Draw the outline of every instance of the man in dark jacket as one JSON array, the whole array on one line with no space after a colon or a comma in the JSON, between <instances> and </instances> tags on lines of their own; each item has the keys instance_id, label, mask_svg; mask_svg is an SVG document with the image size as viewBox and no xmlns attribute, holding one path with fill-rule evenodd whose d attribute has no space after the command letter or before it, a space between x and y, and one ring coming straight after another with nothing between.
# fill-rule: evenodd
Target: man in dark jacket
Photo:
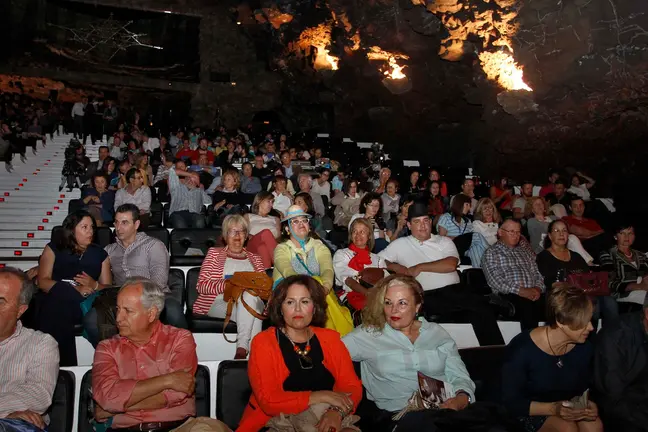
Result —
<instances>
[{"instance_id":1,"label":"man in dark jacket","mask_svg":"<svg viewBox=\"0 0 648 432\"><path fill-rule=\"evenodd\" d=\"M642 312L622 315L617 322L606 324L597 336L597 348L595 356L595 384L597 393L600 398L600 407L606 424L614 425L616 430L627 432L648 431L648 299L644 304Z\"/></svg>"}]
</instances>

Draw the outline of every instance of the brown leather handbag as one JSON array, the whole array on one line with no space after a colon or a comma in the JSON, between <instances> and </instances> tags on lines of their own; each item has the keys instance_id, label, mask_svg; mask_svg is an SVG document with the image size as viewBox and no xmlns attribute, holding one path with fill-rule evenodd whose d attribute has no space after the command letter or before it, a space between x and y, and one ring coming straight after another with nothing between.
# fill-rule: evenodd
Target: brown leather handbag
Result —
<instances>
[{"instance_id":1,"label":"brown leather handbag","mask_svg":"<svg viewBox=\"0 0 648 432\"><path fill-rule=\"evenodd\" d=\"M609 296L611 294L608 282L608 272L590 272L588 273L573 273L568 275L567 282L571 285L575 286L581 289L589 296Z\"/></svg>"},{"instance_id":2,"label":"brown leather handbag","mask_svg":"<svg viewBox=\"0 0 648 432\"><path fill-rule=\"evenodd\" d=\"M259 313L250 306L247 303L242 296L245 291L256 297L260 297L264 301L268 301L272 293L273 280L266 274L261 272L235 272L231 278L225 281L224 301L228 302L224 326L223 327L223 333L225 340L231 343L235 343L237 339L230 341L225 334L225 330L231 318L234 304L239 301L251 315L258 319L265 320L267 316Z\"/></svg>"}]
</instances>

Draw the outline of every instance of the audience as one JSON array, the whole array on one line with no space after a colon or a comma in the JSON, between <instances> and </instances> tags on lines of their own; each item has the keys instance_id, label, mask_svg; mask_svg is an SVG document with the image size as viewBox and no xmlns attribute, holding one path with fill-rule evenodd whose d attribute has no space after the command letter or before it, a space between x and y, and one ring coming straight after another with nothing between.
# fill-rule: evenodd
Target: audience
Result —
<instances>
[{"instance_id":1,"label":"audience","mask_svg":"<svg viewBox=\"0 0 648 432\"><path fill-rule=\"evenodd\" d=\"M111 223L114 217L115 201L115 192L109 189L109 180L107 175L99 171L91 177L91 183L92 187L85 188L82 193L82 199L88 211L95 221L98 226L102 226L106 223Z\"/></svg>"},{"instance_id":2,"label":"audience","mask_svg":"<svg viewBox=\"0 0 648 432\"><path fill-rule=\"evenodd\" d=\"M265 272L265 267L261 257L245 249L244 245L249 233L248 221L240 215L229 215L224 219L222 227L223 237L225 248L210 248L202 264L196 288L199 294L198 298L193 306L193 312L198 315L205 315L217 318L225 318L229 304L224 299L225 281L237 272ZM259 314L263 313L264 305L260 298L244 292L232 309L232 321L237 322L237 346L235 358L243 359L247 357L250 347L250 342L261 330L261 321L253 316L240 302L244 301Z\"/></svg>"},{"instance_id":3,"label":"audience","mask_svg":"<svg viewBox=\"0 0 648 432\"><path fill-rule=\"evenodd\" d=\"M144 184L144 174L137 168L130 168L126 174L127 185L123 188L118 190L115 196L115 210L124 204L134 204L139 210L140 215L139 219L143 229L147 228L150 222L150 210L152 199L150 188Z\"/></svg>"},{"instance_id":4,"label":"audience","mask_svg":"<svg viewBox=\"0 0 648 432\"><path fill-rule=\"evenodd\" d=\"M462 194L455 196L450 207L450 211L442 215L439 219L437 227L438 234L453 240L460 256L464 256L468 257L473 267L479 268L481 265L481 259L485 251L489 245L482 235L473 231L473 224L467 216L471 209L471 198Z\"/></svg>"},{"instance_id":5,"label":"audience","mask_svg":"<svg viewBox=\"0 0 648 432\"><path fill-rule=\"evenodd\" d=\"M521 224L513 219L509 219L503 223L498 232L499 241L485 251L482 260L482 268L488 284L493 292L502 296L513 304L515 308L515 317L520 322L523 329L531 329L536 327L539 321L544 321L545 305L545 290L544 279L536 264L536 257L526 241L521 236Z\"/></svg>"},{"instance_id":6,"label":"audience","mask_svg":"<svg viewBox=\"0 0 648 432\"><path fill-rule=\"evenodd\" d=\"M546 199L547 195L555 192L555 183L560 177L560 172L554 169L551 169L548 174L549 174L548 179L548 184L543 186L540 190L539 195Z\"/></svg>"},{"instance_id":7,"label":"audience","mask_svg":"<svg viewBox=\"0 0 648 432\"><path fill-rule=\"evenodd\" d=\"M561 220L549 222L548 229L548 234L544 240L545 249L537 255L536 261L539 271L543 275L545 287L549 289L557 283L566 282L569 275L573 273L588 273L590 270L588 264L579 254L571 252L568 248L568 238L569 234L566 225Z\"/></svg>"},{"instance_id":8,"label":"audience","mask_svg":"<svg viewBox=\"0 0 648 432\"><path fill-rule=\"evenodd\" d=\"M67 216L63 222L61 231L54 241L50 242L44 249L40 259L38 273L38 287L41 292L36 297L36 329L53 336L58 343L61 366L77 366L77 359L75 336L75 325L82 323L82 310L80 305L88 296L112 284L111 265L107 252L93 242L95 230L95 222L88 212L81 210Z\"/></svg>"},{"instance_id":9,"label":"audience","mask_svg":"<svg viewBox=\"0 0 648 432\"><path fill-rule=\"evenodd\" d=\"M628 432L636 432L645 431L648 424L648 383L646 379L648 372L648 300L643 304L643 310L639 312L624 314L615 322L606 322L602 329L597 336L597 340L594 365L594 384L600 403L606 424L615 426L613 430Z\"/></svg>"},{"instance_id":10,"label":"audience","mask_svg":"<svg viewBox=\"0 0 648 432\"><path fill-rule=\"evenodd\" d=\"M450 238L431 234L431 220L427 213L427 204L416 203L408 208L407 226L412 234L395 240L378 255L388 261L388 270L415 277L425 291L425 316L453 315L472 323L476 334L481 344L502 344L503 340L497 325L495 315L483 297L469 293L466 288L461 286L457 268L459 261L459 255L456 247Z\"/></svg>"},{"instance_id":11,"label":"audience","mask_svg":"<svg viewBox=\"0 0 648 432\"><path fill-rule=\"evenodd\" d=\"M240 188L242 193L247 194L256 194L262 190L261 182L259 178L252 176L252 163L247 162L242 165L242 169L241 184Z\"/></svg>"},{"instance_id":12,"label":"audience","mask_svg":"<svg viewBox=\"0 0 648 432\"><path fill-rule=\"evenodd\" d=\"M500 178L498 183L491 186L489 192L490 198L497 207L502 210L510 211L513 203L513 191L508 184L508 179L505 177ZM522 187L523 189L525 184L523 184Z\"/></svg>"},{"instance_id":13,"label":"audience","mask_svg":"<svg viewBox=\"0 0 648 432\"><path fill-rule=\"evenodd\" d=\"M362 397L362 384L356 375L349 353L336 331L323 328L326 320L326 288L310 277L303 275L292 275L283 280L276 288L268 306L269 315L272 326L258 335L252 342L248 371L252 392L237 431L242 432L257 432L267 425L272 429L286 424L284 418L298 416L306 427L326 432L355 430L346 428L351 426L356 419L352 416Z\"/></svg>"},{"instance_id":14,"label":"audience","mask_svg":"<svg viewBox=\"0 0 648 432\"><path fill-rule=\"evenodd\" d=\"M547 325L522 332L513 339L507 348L507 356L502 367L502 400L511 415L516 417L525 431L533 432L558 431L603 431L603 426L598 414L597 405L589 398L585 409L572 406L570 400L583 394L589 389L593 361L593 344L589 339L590 333L594 330L590 322L593 311L592 303L580 289L561 283L551 291L547 299Z\"/></svg>"},{"instance_id":15,"label":"audience","mask_svg":"<svg viewBox=\"0 0 648 432\"><path fill-rule=\"evenodd\" d=\"M174 228L205 228L206 224L205 216L203 212L203 205L211 206L212 200L204 191L204 187L200 182L200 178L198 174L178 169L177 166L170 168L168 176L169 191L171 198L169 206L169 223Z\"/></svg>"},{"instance_id":16,"label":"audience","mask_svg":"<svg viewBox=\"0 0 648 432\"><path fill-rule=\"evenodd\" d=\"M474 190L475 186L474 180L470 178L465 178L461 186L462 191L460 194L453 196L450 202L451 207L456 196L460 195L464 195L470 199L470 203L471 205L469 214L473 215L476 209L478 201L475 196Z\"/></svg>"},{"instance_id":17,"label":"audience","mask_svg":"<svg viewBox=\"0 0 648 432\"><path fill-rule=\"evenodd\" d=\"M283 216L293 203L294 196L287 189L287 181L286 177L282 176L275 176L272 182L272 194L274 197L273 205L273 209L279 212Z\"/></svg>"},{"instance_id":18,"label":"audience","mask_svg":"<svg viewBox=\"0 0 648 432\"><path fill-rule=\"evenodd\" d=\"M385 188L385 192L381 194L383 213L382 217L384 221L389 221L392 216L398 214L400 203L401 197L398 193L398 181L394 179L390 179L387 183Z\"/></svg>"},{"instance_id":19,"label":"audience","mask_svg":"<svg viewBox=\"0 0 648 432\"><path fill-rule=\"evenodd\" d=\"M252 252L260 256L263 262L265 268L272 268L274 251L281 237L281 219L271 214L274 204L274 195L269 192L263 191L258 193L255 197L251 208L251 212L244 215L249 227L249 236L247 244L247 248Z\"/></svg>"},{"instance_id":20,"label":"audience","mask_svg":"<svg viewBox=\"0 0 648 432\"><path fill-rule=\"evenodd\" d=\"M39 432L47 429L48 417L45 413L51 405L59 370L59 353L55 340L49 335L24 327L20 319L27 309L35 290L34 286L21 270L10 267L0 268L0 430L10 432Z\"/></svg>"},{"instance_id":21,"label":"audience","mask_svg":"<svg viewBox=\"0 0 648 432\"><path fill-rule=\"evenodd\" d=\"M300 274L320 278L320 282L327 291L333 288L334 274L331 253L321 240L313 237L310 224L311 215L305 211L298 205L293 205L288 210L281 222L281 230L284 241L277 246L274 253L274 265L273 278L276 284L287 277Z\"/></svg>"},{"instance_id":22,"label":"audience","mask_svg":"<svg viewBox=\"0 0 648 432\"><path fill-rule=\"evenodd\" d=\"M359 213L354 214L351 218L349 225L349 229L354 220L361 218L367 219L372 227L372 232L375 240L373 252L377 253L384 249L389 244L389 233L386 232L386 225L382 218L383 213L382 208L382 200L380 195L375 192L371 192L364 195L360 202Z\"/></svg>"},{"instance_id":23,"label":"audience","mask_svg":"<svg viewBox=\"0 0 648 432\"><path fill-rule=\"evenodd\" d=\"M566 190L566 184L565 180L558 178L553 185L553 192L547 193L544 197L551 207L551 210L553 214L560 218L566 216L571 207L571 202L573 195Z\"/></svg>"},{"instance_id":24,"label":"audience","mask_svg":"<svg viewBox=\"0 0 648 432\"><path fill-rule=\"evenodd\" d=\"M211 222L213 226L220 226L224 217L230 214L238 213L242 202L242 198L239 192L240 184L240 174L234 169L229 169L223 173L221 186L217 187L212 197L214 216Z\"/></svg>"},{"instance_id":25,"label":"audience","mask_svg":"<svg viewBox=\"0 0 648 432\"><path fill-rule=\"evenodd\" d=\"M419 389L419 374L423 374L449 384L453 393L439 408L459 411L466 408L475 398L475 387L458 352L455 342L440 325L416 318L424 304L424 290L420 283L411 276L392 275L379 282L371 291L363 312L363 324L342 338L354 362L360 362L363 382L368 401L376 403L372 413L363 413L371 423L371 431L416 430L432 430L435 420L442 412L431 409L409 412L399 421L393 421L393 415L406 407L413 393Z\"/></svg>"},{"instance_id":26,"label":"audience","mask_svg":"<svg viewBox=\"0 0 648 432\"><path fill-rule=\"evenodd\" d=\"M95 402L95 418L99 421L110 420L110 428L114 430L170 430L181 425L188 418L196 415L195 398L195 375L197 368L196 344L190 331L163 324L158 320L165 304L165 294L160 285L145 278L133 277L124 281L117 298L117 311L116 320L120 335L100 342L95 352L92 368L92 395Z\"/></svg>"},{"instance_id":27,"label":"audience","mask_svg":"<svg viewBox=\"0 0 648 432\"><path fill-rule=\"evenodd\" d=\"M327 198L327 201L330 201L331 196L331 185L329 181L330 173L330 169L325 168L320 171L319 176L312 183L312 191L322 196Z\"/></svg>"},{"instance_id":28,"label":"audience","mask_svg":"<svg viewBox=\"0 0 648 432\"><path fill-rule=\"evenodd\" d=\"M487 243L487 247L491 246L497 242L497 235L501 221L501 217L493 201L488 198L483 198L479 200L474 216L473 232L481 234Z\"/></svg>"},{"instance_id":29,"label":"audience","mask_svg":"<svg viewBox=\"0 0 648 432\"><path fill-rule=\"evenodd\" d=\"M312 198L314 211L316 216L320 218L325 216L325 207L320 194L313 191L312 186L313 180L309 174L301 173L298 177L298 183L300 190L300 192L309 194Z\"/></svg>"},{"instance_id":30,"label":"audience","mask_svg":"<svg viewBox=\"0 0 648 432\"><path fill-rule=\"evenodd\" d=\"M343 187L342 192L335 195L331 200L331 204L335 206L334 219L334 224L337 226L347 227L355 214L359 213L361 200L364 195L359 189L359 182L356 180L348 177Z\"/></svg>"},{"instance_id":31,"label":"audience","mask_svg":"<svg viewBox=\"0 0 648 432\"><path fill-rule=\"evenodd\" d=\"M446 212L446 208L443 195L441 195L440 184L438 181L430 181L428 189L428 213L431 218L433 218L435 225L438 223L438 219Z\"/></svg>"},{"instance_id":32,"label":"audience","mask_svg":"<svg viewBox=\"0 0 648 432\"><path fill-rule=\"evenodd\" d=\"M521 194L513 203L512 208L513 212L513 216L516 220L520 220L528 218L530 214L529 211L529 203L533 198L533 190L534 186L532 182L526 181L521 184L520 190Z\"/></svg>"},{"instance_id":33,"label":"audience","mask_svg":"<svg viewBox=\"0 0 648 432\"><path fill-rule=\"evenodd\" d=\"M600 253L611 245L604 231L598 223L592 219L584 217L585 207L585 203L583 199L579 197L573 197L571 203L571 215L563 218L562 219L568 227L570 232L579 238L584 248L594 257L598 257Z\"/></svg>"},{"instance_id":34,"label":"audience","mask_svg":"<svg viewBox=\"0 0 648 432\"><path fill-rule=\"evenodd\" d=\"M585 201L590 201L590 194L589 190L596 184L595 180L579 171L572 174L571 185L567 191L568 192L583 199ZM586 183L582 183L581 179L585 179Z\"/></svg>"}]
</instances>

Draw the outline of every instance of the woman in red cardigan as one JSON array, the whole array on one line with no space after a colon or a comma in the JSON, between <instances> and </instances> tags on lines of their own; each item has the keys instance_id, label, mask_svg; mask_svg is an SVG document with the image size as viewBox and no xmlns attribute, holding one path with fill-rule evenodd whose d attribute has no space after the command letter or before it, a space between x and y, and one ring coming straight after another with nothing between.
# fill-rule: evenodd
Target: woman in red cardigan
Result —
<instances>
[{"instance_id":1,"label":"woman in red cardigan","mask_svg":"<svg viewBox=\"0 0 648 432\"><path fill-rule=\"evenodd\" d=\"M332 432L355 431L351 417L362 397L362 385L355 372L349 353L337 332L323 328L326 320L326 290L313 278L302 274L285 278L275 289L269 305L269 316L274 325L256 336L252 342L248 370L252 393L237 432L257 432L265 426L268 421L275 422L280 414L295 415L310 409L319 418L317 426L319 432Z\"/></svg>"},{"instance_id":2,"label":"woman in red cardigan","mask_svg":"<svg viewBox=\"0 0 648 432\"><path fill-rule=\"evenodd\" d=\"M202 264L196 287L199 295L193 306L193 313L218 318L225 318L228 304L224 299L225 281L235 273L245 271L266 272L261 257L245 250L243 246L248 236L248 222L239 214L226 216L222 225L222 233L227 247L221 248L210 248ZM240 298L232 310L232 321L237 322L237 346L235 359L246 359L251 339L262 330L262 322L247 311L240 303ZM246 292L240 297L260 315L264 309L264 302L259 298Z\"/></svg>"}]
</instances>

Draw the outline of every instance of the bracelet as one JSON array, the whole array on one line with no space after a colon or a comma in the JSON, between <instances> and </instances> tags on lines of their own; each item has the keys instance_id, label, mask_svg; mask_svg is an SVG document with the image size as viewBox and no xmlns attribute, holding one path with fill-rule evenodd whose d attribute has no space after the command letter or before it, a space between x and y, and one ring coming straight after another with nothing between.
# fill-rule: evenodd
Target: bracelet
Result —
<instances>
[{"instance_id":1,"label":"bracelet","mask_svg":"<svg viewBox=\"0 0 648 432\"><path fill-rule=\"evenodd\" d=\"M327 413L329 411L333 411L338 412L341 416L341 417L343 420L346 416L347 415L344 410L336 406L331 406L327 409Z\"/></svg>"},{"instance_id":2,"label":"bracelet","mask_svg":"<svg viewBox=\"0 0 648 432\"><path fill-rule=\"evenodd\" d=\"M97 281L95 286L93 290L93 291L97 291L99 287L99 282Z\"/></svg>"}]
</instances>

